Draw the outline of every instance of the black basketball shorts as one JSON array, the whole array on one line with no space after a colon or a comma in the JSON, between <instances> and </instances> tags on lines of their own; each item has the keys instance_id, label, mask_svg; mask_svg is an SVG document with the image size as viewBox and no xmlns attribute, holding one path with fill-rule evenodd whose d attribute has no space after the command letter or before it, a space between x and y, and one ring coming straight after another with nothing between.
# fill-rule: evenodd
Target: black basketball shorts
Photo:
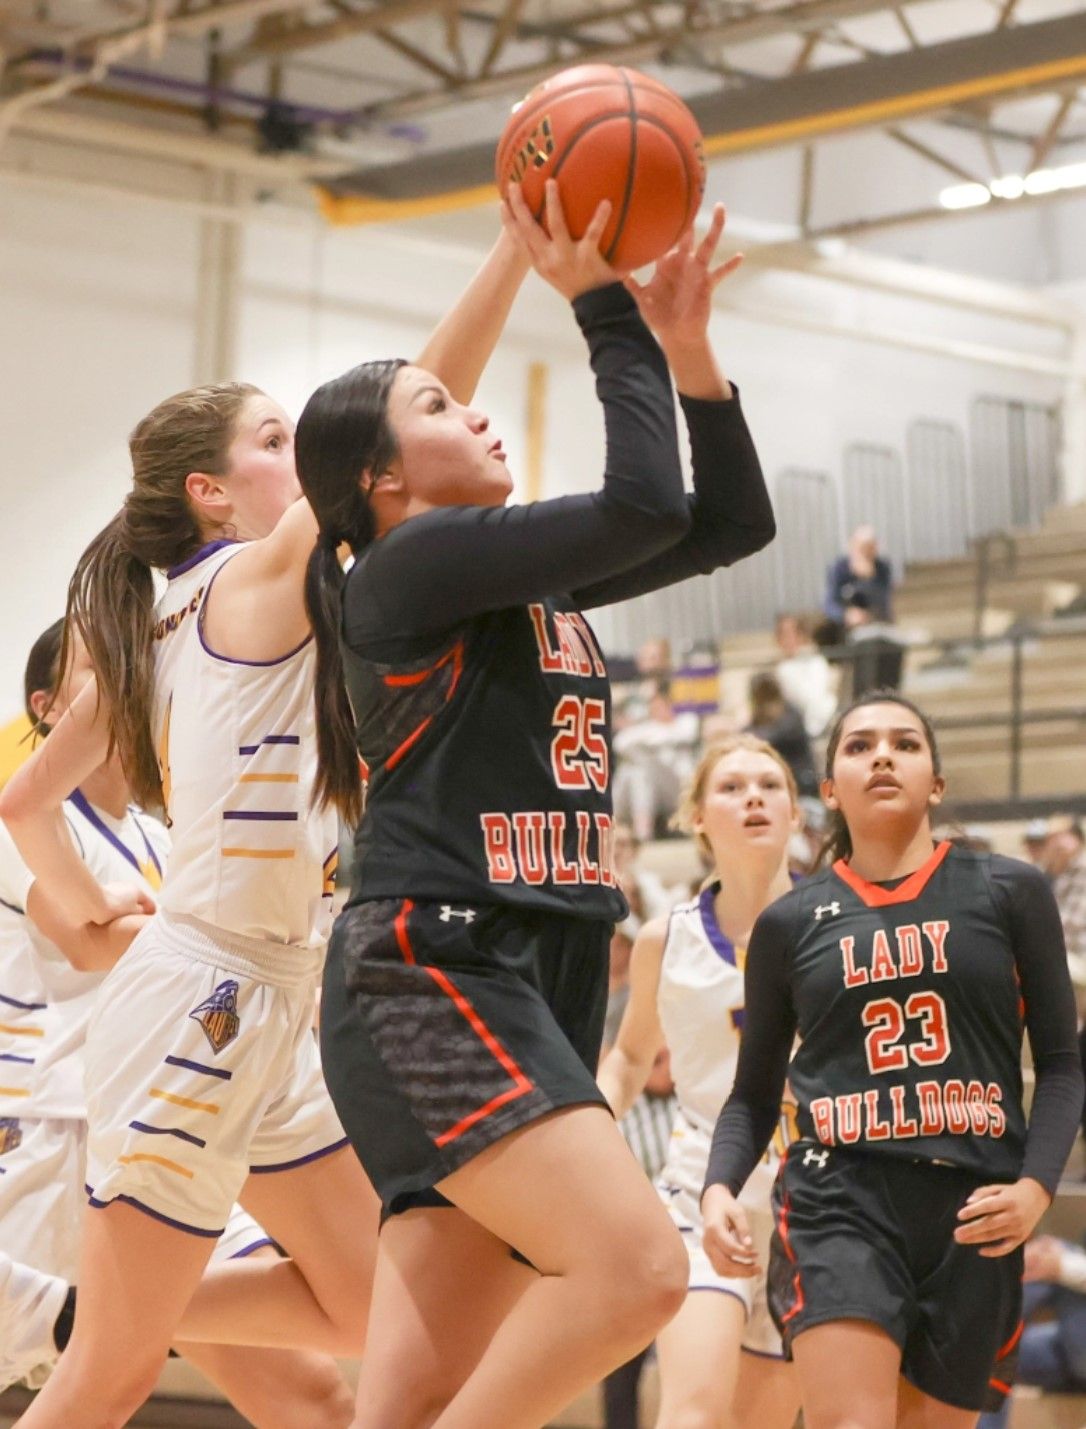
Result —
<instances>
[{"instance_id":1,"label":"black basketball shorts","mask_svg":"<svg viewBox=\"0 0 1086 1429\"><path fill-rule=\"evenodd\" d=\"M958 1210L984 1179L958 1168L885 1154L830 1148L802 1140L791 1145L772 1192L775 1225L770 1254L768 1301L790 1359L794 1339L813 1326L839 1320L864 1320L880 1326L902 1349L902 1375L922 1392L949 1405L973 1411L997 1408L1012 1388L1021 1326L1022 1251L998 1258L983 1258L974 1246L959 1245L953 1238Z\"/></svg>"},{"instance_id":2,"label":"black basketball shorts","mask_svg":"<svg viewBox=\"0 0 1086 1429\"><path fill-rule=\"evenodd\" d=\"M595 1081L606 1005L610 924L501 906L377 899L348 907L337 920L329 946L322 997L321 1042L325 1077L342 1124L381 1199L386 1216L415 1206L446 1204L433 1186L506 1134L561 1107L606 1103Z\"/></svg>"}]
</instances>

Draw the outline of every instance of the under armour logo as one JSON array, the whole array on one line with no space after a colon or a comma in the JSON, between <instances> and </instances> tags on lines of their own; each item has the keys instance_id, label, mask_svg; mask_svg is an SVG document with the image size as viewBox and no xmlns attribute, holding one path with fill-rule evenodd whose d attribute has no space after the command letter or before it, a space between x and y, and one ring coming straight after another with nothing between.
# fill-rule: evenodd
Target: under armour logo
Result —
<instances>
[{"instance_id":1,"label":"under armour logo","mask_svg":"<svg viewBox=\"0 0 1086 1429\"><path fill-rule=\"evenodd\" d=\"M463 919L466 924L472 923L476 917L476 912L471 909L455 909L448 905L443 905L439 915L440 922L449 923L453 917Z\"/></svg>"},{"instance_id":2,"label":"under armour logo","mask_svg":"<svg viewBox=\"0 0 1086 1429\"><path fill-rule=\"evenodd\" d=\"M841 906L836 900L826 905L819 905L814 911L814 916L816 921L820 921L824 916L836 916L840 914L841 910Z\"/></svg>"},{"instance_id":3,"label":"under armour logo","mask_svg":"<svg viewBox=\"0 0 1086 1429\"><path fill-rule=\"evenodd\" d=\"M829 1154L828 1150L816 1150L812 1147L807 1149L802 1164L804 1165L815 1164L821 1169L823 1169L828 1159Z\"/></svg>"}]
</instances>

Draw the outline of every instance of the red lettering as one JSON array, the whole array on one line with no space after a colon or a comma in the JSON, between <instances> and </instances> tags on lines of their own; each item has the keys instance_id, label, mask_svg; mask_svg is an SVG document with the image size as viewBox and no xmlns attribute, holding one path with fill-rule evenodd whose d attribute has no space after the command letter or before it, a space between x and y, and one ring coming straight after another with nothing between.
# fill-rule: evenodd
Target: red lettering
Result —
<instances>
[{"instance_id":1,"label":"red lettering","mask_svg":"<svg viewBox=\"0 0 1086 1429\"><path fill-rule=\"evenodd\" d=\"M891 1129L888 1122L879 1119L878 1112L878 1102L879 1094L877 1090L873 1089L864 1092L864 1099L866 1123L866 1140L871 1141L878 1141L890 1139Z\"/></svg>"},{"instance_id":2,"label":"red lettering","mask_svg":"<svg viewBox=\"0 0 1086 1429\"><path fill-rule=\"evenodd\" d=\"M945 1128L945 1120L939 1083L933 1081L917 1082L916 1089L921 1117L920 1136L937 1136L942 1134Z\"/></svg>"},{"instance_id":3,"label":"red lettering","mask_svg":"<svg viewBox=\"0 0 1086 1429\"><path fill-rule=\"evenodd\" d=\"M578 810L576 814L578 833L578 863L581 882L585 884L598 884L600 880L600 871L598 865L590 859L588 850L592 824L588 811Z\"/></svg>"},{"instance_id":4,"label":"red lettering","mask_svg":"<svg viewBox=\"0 0 1086 1429\"><path fill-rule=\"evenodd\" d=\"M512 852L512 826L508 816L500 813L485 813L480 816L484 839L484 846L487 862L488 879L493 883L506 884L515 882L517 869Z\"/></svg>"},{"instance_id":5,"label":"red lettering","mask_svg":"<svg viewBox=\"0 0 1086 1429\"><path fill-rule=\"evenodd\" d=\"M545 836L546 820L542 812L514 813L512 820L516 841L516 856L521 876L528 885L537 886L547 881L547 870L545 847Z\"/></svg>"},{"instance_id":6,"label":"red lettering","mask_svg":"<svg viewBox=\"0 0 1086 1429\"><path fill-rule=\"evenodd\" d=\"M861 1016L862 1025L871 1029L865 1039L865 1048L869 1070L874 1074L904 1070L908 1065L908 1053L903 1046L897 1045L902 1037L905 1029L904 1018L900 1005L892 999L886 998L866 1003Z\"/></svg>"},{"instance_id":7,"label":"red lettering","mask_svg":"<svg viewBox=\"0 0 1086 1429\"><path fill-rule=\"evenodd\" d=\"M1002 1100L1002 1091L997 1083L989 1083L986 1095L986 1101L989 1119L989 1134L994 1137L1003 1137L1006 1127L1006 1118L1001 1104Z\"/></svg>"},{"instance_id":8,"label":"red lettering","mask_svg":"<svg viewBox=\"0 0 1086 1429\"><path fill-rule=\"evenodd\" d=\"M614 844L614 828L611 816L603 813L596 813L595 818L598 840L597 854L598 858L602 885L608 887L616 887L616 878L614 870L613 848Z\"/></svg>"},{"instance_id":9,"label":"red lettering","mask_svg":"<svg viewBox=\"0 0 1086 1429\"><path fill-rule=\"evenodd\" d=\"M606 675L606 667L590 627L581 613L577 612L568 612L567 617L579 632L585 647L591 658L595 675L602 677Z\"/></svg>"},{"instance_id":10,"label":"red lettering","mask_svg":"<svg viewBox=\"0 0 1086 1429\"><path fill-rule=\"evenodd\" d=\"M861 1134L861 1112L862 1098L859 1092L835 1097L838 1128L838 1136L841 1144L847 1145L857 1143Z\"/></svg>"},{"instance_id":11,"label":"red lettering","mask_svg":"<svg viewBox=\"0 0 1086 1429\"><path fill-rule=\"evenodd\" d=\"M944 1084L943 1090L947 1130L954 1134L963 1134L969 1130L970 1117L966 1107L966 1088L962 1082L952 1078Z\"/></svg>"},{"instance_id":12,"label":"red lettering","mask_svg":"<svg viewBox=\"0 0 1086 1429\"><path fill-rule=\"evenodd\" d=\"M567 693L556 704L552 722L556 732L551 747L551 763L556 784L562 789L585 790L591 787L604 794L608 789L610 759L606 733L606 708L603 700L582 698Z\"/></svg>"},{"instance_id":13,"label":"red lettering","mask_svg":"<svg viewBox=\"0 0 1086 1429\"><path fill-rule=\"evenodd\" d=\"M932 971L936 973L946 973L948 969L945 947L945 942L949 929L949 922L944 920L924 922L922 926L923 932L931 946L933 958L932 963Z\"/></svg>"},{"instance_id":14,"label":"red lettering","mask_svg":"<svg viewBox=\"0 0 1086 1429\"><path fill-rule=\"evenodd\" d=\"M923 969L923 949L920 930L915 924L896 928L900 977L909 977L919 975Z\"/></svg>"},{"instance_id":15,"label":"red lettering","mask_svg":"<svg viewBox=\"0 0 1086 1429\"><path fill-rule=\"evenodd\" d=\"M969 1081L966 1091L966 1103L973 1133L977 1135L985 1135L988 1131L989 1120L987 1107L985 1099L985 1087L978 1081Z\"/></svg>"},{"instance_id":16,"label":"red lettering","mask_svg":"<svg viewBox=\"0 0 1086 1429\"><path fill-rule=\"evenodd\" d=\"M875 931L872 948L871 982L892 980L897 977L897 969L894 963L885 931L881 928Z\"/></svg>"},{"instance_id":17,"label":"red lettering","mask_svg":"<svg viewBox=\"0 0 1086 1429\"><path fill-rule=\"evenodd\" d=\"M816 1135L821 1142L831 1146L835 1144L834 1131L833 1098L827 1097L821 1097L813 1100L810 1109Z\"/></svg>"},{"instance_id":18,"label":"red lettering","mask_svg":"<svg viewBox=\"0 0 1086 1429\"><path fill-rule=\"evenodd\" d=\"M566 826L566 815L561 812L553 812L548 815L548 823L550 831L552 878L556 885L578 884L579 877L576 865L566 862L564 855L564 846Z\"/></svg>"},{"instance_id":19,"label":"red lettering","mask_svg":"<svg viewBox=\"0 0 1086 1429\"><path fill-rule=\"evenodd\" d=\"M905 1003L906 1017L920 1019L922 1041L911 1044L909 1053L916 1065L925 1066L939 1065L950 1055L950 1041L945 1001L935 992L919 992L911 995Z\"/></svg>"},{"instance_id":20,"label":"red lettering","mask_svg":"<svg viewBox=\"0 0 1086 1429\"><path fill-rule=\"evenodd\" d=\"M918 1134L918 1124L915 1120L906 1117L905 1109L906 1087L900 1084L890 1087L890 1093L893 1109L892 1136L897 1139L902 1139L914 1137Z\"/></svg>"},{"instance_id":21,"label":"red lettering","mask_svg":"<svg viewBox=\"0 0 1086 1429\"><path fill-rule=\"evenodd\" d=\"M552 647L549 640L545 608L540 603L529 603L528 610L540 655L540 665L542 670L547 673L560 672L563 667L561 654Z\"/></svg>"},{"instance_id":22,"label":"red lettering","mask_svg":"<svg viewBox=\"0 0 1086 1429\"><path fill-rule=\"evenodd\" d=\"M844 985L848 988L865 985L869 980L869 975L866 968L856 968L853 961L855 938L851 936L841 937L840 944L844 969Z\"/></svg>"}]
</instances>

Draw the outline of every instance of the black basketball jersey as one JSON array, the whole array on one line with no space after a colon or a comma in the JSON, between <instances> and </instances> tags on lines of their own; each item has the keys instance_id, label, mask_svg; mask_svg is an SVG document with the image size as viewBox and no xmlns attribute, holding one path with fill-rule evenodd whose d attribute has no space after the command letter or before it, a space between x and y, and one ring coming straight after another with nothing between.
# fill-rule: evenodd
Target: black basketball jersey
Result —
<instances>
[{"instance_id":1,"label":"black basketball jersey","mask_svg":"<svg viewBox=\"0 0 1086 1429\"><path fill-rule=\"evenodd\" d=\"M352 901L389 897L509 903L592 919L620 920L627 910L612 870L610 695L604 660L582 611L672 584L761 548L774 534L773 516L761 470L738 400L680 399L691 441L694 494L684 492L669 372L663 355L621 284L578 297L573 306L588 344L606 428L606 462L602 490L521 505L436 507L405 520L361 552L346 581L342 633L346 674L368 786L366 811L355 836L358 859Z\"/></svg>"},{"instance_id":2,"label":"black basketball jersey","mask_svg":"<svg viewBox=\"0 0 1086 1429\"><path fill-rule=\"evenodd\" d=\"M523 606L486 614L466 624L438 650L414 661L388 666L345 652L348 687L358 718L358 743L368 778L367 811L357 836L361 897L397 896L408 890L414 897L511 903L617 922L627 907L613 875L610 781L610 692L604 660L587 621L568 598L547 597Z\"/></svg>"},{"instance_id":3,"label":"black basketball jersey","mask_svg":"<svg viewBox=\"0 0 1086 1429\"><path fill-rule=\"evenodd\" d=\"M1070 1148L1081 1099L1081 1079L1076 1067L1074 1009L1057 909L1042 874L1017 860L969 852L942 842L922 867L894 886L867 883L842 862L804 882L762 914L751 938L747 967L747 1024L736 1082L737 1103L759 1099L756 1084L769 1062L788 1057L794 1033L801 1039L788 1068L803 1137L823 1143L953 1164L998 1182L1027 1174L1054 1187ZM714 1179L734 1184L747 1157L740 1121L725 1108L714 1144ZM1027 1158L1021 1063L1023 1027L1028 1023L1038 1077ZM761 1069L742 1059L748 1051L763 1058ZM748 1045L754 1029L761 1048Z\"/></svg>"}]
</instances>

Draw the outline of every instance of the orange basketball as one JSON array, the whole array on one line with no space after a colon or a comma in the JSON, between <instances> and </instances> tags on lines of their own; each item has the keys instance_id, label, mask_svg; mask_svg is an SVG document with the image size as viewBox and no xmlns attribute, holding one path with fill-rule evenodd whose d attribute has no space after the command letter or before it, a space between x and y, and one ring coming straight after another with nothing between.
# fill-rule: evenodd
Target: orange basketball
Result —
<instances>
[{"instance_id":1,"label":"orange basketball","mask_svg":"<svg viewBox=\"0 0 1086 1429\"><path fill-rule=\"evenodd\" d=\"M704 191L705 170L700 129L684 102L662 83L637 71L599 63L570 67L540 84L514 110L498 143L495 178L501 193L510 181L520 182L525 200L537 219L543 218L545 180L557 179L567 223L574 238L583 235L600 200L610 199L613 209L599 247L604 257L618 270L631 270L658 258L673 246L695 217Z\"/></svg>"}]
</instances>

